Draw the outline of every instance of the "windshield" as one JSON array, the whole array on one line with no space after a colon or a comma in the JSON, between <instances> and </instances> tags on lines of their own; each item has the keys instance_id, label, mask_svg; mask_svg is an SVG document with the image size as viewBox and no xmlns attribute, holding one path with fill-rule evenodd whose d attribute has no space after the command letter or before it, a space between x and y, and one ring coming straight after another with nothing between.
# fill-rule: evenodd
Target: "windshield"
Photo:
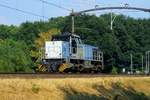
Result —
<instances>
[{"instance_id":1,"label":"windshield","mask_svg":"<svg viewBox=\"0 0 150 100\"><path fill-rule=\"evenodd\" d=\"M69 37L65 36L53 36L52 39L52 41L69 41Z\"/></svg>"}]
</instances>

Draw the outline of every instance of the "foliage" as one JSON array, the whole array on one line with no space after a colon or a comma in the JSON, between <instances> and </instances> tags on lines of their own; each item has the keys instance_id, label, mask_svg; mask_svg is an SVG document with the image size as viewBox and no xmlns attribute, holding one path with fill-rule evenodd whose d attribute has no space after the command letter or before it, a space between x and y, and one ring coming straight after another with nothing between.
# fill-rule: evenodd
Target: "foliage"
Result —
<instances>
[{"instance_id":1,"label":"foliage","mask_svg":"<svg viewBox=\"0 0 150 100\"><path fill-rule=\"evenodd\" d=\"M44 46L46 40L47 41L51 40L53 34L54 35L59 33L61 32L57 29L53 29L49 30L50 31L40 33L39 36L35 41L36 48L40 48Z\"/></svg>"},{"instance_id":2,"label":"foliage","mask_svg":"<svg viewBox=\"0 0 150 100\"><path fill-rule=\"evenodd\" d=\"M39 93L40 89L38 85L34 84L32 86L32 92L37 93L35 94Z\"/></svg>"},{"instance_id":3,"label":"foliage","mask_svg":"<svg viewBox=\"0 0 150 100\"><path fill-rule=\"evenodd\" d=\"M112 69L111 73L114 74L118 74L117 68L113 66Z\"/></svg>"},{"instance_id":4,"label":"foliage","mask_svg":"<svg viewBox=\"0 0 150 100\"><path fill-rule=\"evenodd\" d=\"M17 31L17 27L12 25L10 26L4 25L0 25L0 39L8 39L9 38L14 39L15 34L16 36Z\"/></svg>"},{"instance_id":5,"label":"foliage","mask_svg":"<svg viewBox=\"0 0 150 100\"><path fill-rule=\"evenodd\" d=\"M57 29L50 29L52 30L48 30L47 32L41 32L38 37L39 38L36 38L34 42L35 50L31 50L31 56L34 57L38 58L42 53L44 51L43 47L44 49L45 41L47 41L51 40L52 36L52 35L57 34L59 34L61 32Z\"/></svg>"},{"instance_id":6,"label":"foliage","mask_svg":"<svg viewBox=\"0 0 150 100\"><path fill-rule=\"evenodd\" d=\"M31 67L33 66L32 61L29 55L29 51L28 48L25 43L21 42L17 42L12 40L1 40L0 43L0 56L1 54L0 59L0 72L30 72L32 71Z\"/></svg>"},{"instance_id":7,"label":"foliage","mask_svg":"<svg viewBox=\"0 0 150 100\"><path fill-rule=\"evenodd\" d=\"M90 15L83 14L76 17L75 18L75 33L79 35L80 35L83 40L84 43L90 44L96 46L98 46L104 53L105 72L111 72L112 68L111 66L116 66L119 70L123 68L123 67L130 66L130 55L132 52L133 56L134 65L134 67L137 67L141 65L141 55L145 54L145 51L149 50L150 46L150 27L149 29L150 23L150 19L136 19L122 15L117 15L116 19L113 25L113 30L110 30L110 14L105 14L100 16ZM39 47L43 46L43 41L47 39L47 35L52 34L48 32L56 29L60 29L61 32L71 32L71 17L67 16L65 17L52 18L47 21L43 22L44 21L34 22L27 22L23 23L19 26L14 26L0 25L0 38L2 41L6 39L10 39L16 42L21 41L25 43L28 47L30 51L38 51ZM30 52L27 56L31 56ZM4 57L3 60L4 58L6 59L8 57ZM33 58L32 61L34 61Z\"/></svg>"},{"instance_id":8,"label":"foliage","mask_svg":"<svg viewBox=\"0 0 150 100\"><path fill-rule=\"evenodd\" d=\"M52 35L59 34L60 34L60 31L57 29L51 29L46 32L41 32L38 37L38 39L37 37L34 43L36 44L34 44L36 49L35 50L31 50L31 56L36 59L35 64L37 66L40 64L38 63L42 61L40 61L42 56L43 57L44 57L44 53L45 49L44 50L45 41L50 41L52 37Z\"/></svg>"}]
</instances>

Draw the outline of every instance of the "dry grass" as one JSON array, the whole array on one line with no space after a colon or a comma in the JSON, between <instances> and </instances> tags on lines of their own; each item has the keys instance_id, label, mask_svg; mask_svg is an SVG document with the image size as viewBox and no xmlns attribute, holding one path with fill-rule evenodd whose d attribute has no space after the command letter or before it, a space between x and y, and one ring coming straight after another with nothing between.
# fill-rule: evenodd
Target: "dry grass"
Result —
<instances>
[{"instance_id":1,"label":"dry grass","mask_svg":"<svg viewBox=\"0 0 150 100\"><path fill-rule=\"evenodd\" d=\"M118 77L105 77L103 78L74 78L54 79L4 79L0 79L0 100L74 100L101 100L118 100L118 98L122 98L121 100L135 100L139 99L148 100L150 99L150 78L148 77L122 77L124 78Z\"/></svg>"}]
</instances>

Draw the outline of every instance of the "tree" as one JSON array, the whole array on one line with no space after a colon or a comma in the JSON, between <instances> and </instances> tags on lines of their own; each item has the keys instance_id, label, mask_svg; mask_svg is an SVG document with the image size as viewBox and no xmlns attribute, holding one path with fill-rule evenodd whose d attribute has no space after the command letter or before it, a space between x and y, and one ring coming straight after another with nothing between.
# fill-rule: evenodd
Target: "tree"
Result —
<instances>
[{"instance_id":1,"label":"tree","mask_svg":"<svg viewBox=\"0 0 150 100\"><path fill-rule=\"evenodd\" d=\"M34 43L35 43L35 50L31 50L31 53L32 57L38 58L42 55L43 55L45 43L46 41L50 41L52 37L52 35L59 34L60 34L60 31L57 29L50 29L49 31L45 32L41 32L38 37L38 39L37 37Z\"/></svg>"},{"instance_id":2,"label":"tree","mask_svg":"<svg viewBox=\"0 0 150 100\"><path fill-rule=\"evenodd\" d=\"M10 39L8 38L14 39L16 37L14 37L17 32L18 27L17 29L17 27L12 25L10 26L4 25L0 25L0 39Z\"/></svg>"},{"instance_id":3,"label":"tree","mask_svg":"<svg viewBox=\"0 0 150 100\"><path fill-rule=\"evenodd\" d=\"M36 67L35 66L35 70L39 65L41 61L42 58L44 58L44 53L45 49L44 48L46 40L47 41L51 41L52 35L59 34L60 34L60 31L57 29L50 29L49 31L45 32L41 32L38 37L35 41L34 44L35 42L35 49L33 50L31 50L31 55L33 59L34 57L34 60L33 60Z\"/></svg>"},{"instance_id":4,"label":"tree","mask_svg":"<svg viewBox=\"0 0 150 100\"><path fill-rule=\"evenodd\" d=\"M50 29L49 31L40 33L38 36L38 37L35 41L36 48L40 48L44 46L45 42L46 41L50 41L52 37L52 35L60 34L60 31L57 29Z\"/></svg>"},{"instance_id":5,"label":"tree","mask_svg":"<svg viewBox=\"0 0 150 100\"><path fill-rule=\"evenodd\" d=\"M141 62L140 54L141 55L146 53L144 52L150 50L150 19L136 19L122 15L117 15L117 17L113 25L113 30L114 31L110 30L110 14L106 14L99 16L83 14L82 15L76 16L75 19L75 34L81 35L80 36L84 43L92 45L97 46L104 52L105 72L111 72L112 68L112 66L116 66L118 68L118 72L123 67L129 67L130 65L130 54L131 52L134 56L134 62L136 62L139 66ZM49 33L49 30L58 29L62 32L71 32L71 17L69 16L65 16L67 17L62 17L52 18L47 21L43 22L44 21L28 22L23 23L19 26L14 26L0 25L0 39L1 41L5 41L5 39L10 39L16 42L20 41L24 42L31 52L32 51L36 51L34 55L38 54L37 55L38 58L39 56L39 52L40 48L44 46L44 41L50 38L51 33ZM32 62L36 61L32 57ZM30 52L26 55L30 56ZM3 57L7 59L7 56Z\"/></svg>"},{"instance_id":6,"label":"tree","mask_svg":"<svg viewBox=\"0 0 150 100\"><path fill-rule=\"evenodd\" d=\"M0 43L0 56L1 54L0 59L0 72L32 72L33 63L32 62L31 58L29 54L29 50L26 44L22 42L18 42L13 40L1 40Z\"/></svg>"}]
</instances>

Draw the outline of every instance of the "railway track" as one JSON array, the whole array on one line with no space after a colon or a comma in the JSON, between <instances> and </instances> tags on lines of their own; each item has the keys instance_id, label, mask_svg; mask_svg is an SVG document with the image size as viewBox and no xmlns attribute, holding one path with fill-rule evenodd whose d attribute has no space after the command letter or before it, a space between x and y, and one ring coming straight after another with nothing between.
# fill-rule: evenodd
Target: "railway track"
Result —
<instances>
[{"instance_id":1,"label":"railway track","mask_svg":"<svg viewBox=\"0 0 150 100\"><path fill-rule=\"evenodd\" d=\"M0 79L11 78L9 79L14 78L26 78L30 79L43 78L89 78L104 77L150 77L146 75L130 75L122 74L118 75L106 74L49 74L45 73L47 74L43 74L39 73L41 74L37 73L39 74L27 73L1 73L0 75Z\"/></svg>"}]
</instances>

